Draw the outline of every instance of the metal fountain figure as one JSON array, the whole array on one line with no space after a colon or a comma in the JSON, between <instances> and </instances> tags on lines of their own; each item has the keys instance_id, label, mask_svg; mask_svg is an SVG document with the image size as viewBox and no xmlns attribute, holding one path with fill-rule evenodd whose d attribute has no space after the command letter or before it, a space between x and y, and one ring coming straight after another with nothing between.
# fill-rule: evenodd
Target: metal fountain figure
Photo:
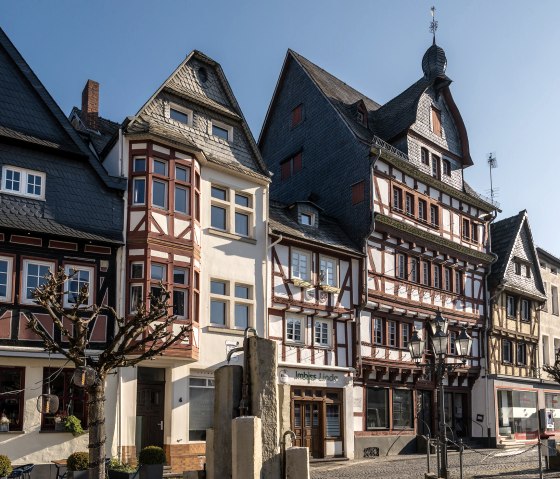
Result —
<instances>
[{"instance_id":1,"label":"metal fountain figure","mask_svg":"<svg viewBox=\"0 0 560 479\"><path fill-rule=\"evenodd\" d=\"M440 468L438 472L440 478L448 479L447 443L444 402L444 376L455 369L464 366L471 353L472 345L472 339L467 333L465 326L455 341L455 349L462 362L448 361L448 345L449 341L448 320L444 318L438 310L434 319L428 321L431 337L432 351L425 351L426 341L419 337L418 333L415 329L408 344L412 359L416 362L418 367L422 367L426 372L435 373L439 395L439 438L441 445L441 450L438 462ZM424 353L432 353L434 362L421 363Z\"/></svg>"}]
</instances>

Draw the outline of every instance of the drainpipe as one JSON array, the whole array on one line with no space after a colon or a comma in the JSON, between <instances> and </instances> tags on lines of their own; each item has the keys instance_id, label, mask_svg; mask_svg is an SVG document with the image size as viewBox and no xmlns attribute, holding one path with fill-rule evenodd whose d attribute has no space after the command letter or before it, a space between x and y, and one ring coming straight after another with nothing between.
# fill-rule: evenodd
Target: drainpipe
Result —
<instances>
[{"instance_id":1,"label":"drainpipe","mask_svg":"<svg viewBox=\"0 0 560 479\"><path fill-rule=\"evenodd\" d=\"M265 339L269 337L268 333L269 329L268 308L269 306L268 301L271 284L270 274L271 274L270 266L272 262L272 257L269 261L269 251L283 239L283 236L280 234L276 240L267 246L265 253L266 268L265 290L263 295L265 300L264 315L265 319L266 317L264 328L265 328L264 335ZM268 224L266 228L267 232L267 238L270 233L268 230ZM270 210L267 208L267 212Z\"/></svg>"},{"instance_id":2,"label":"drainpipe","mask_svg":"<svg viewBox=\"0 0 560 479\"><path fill-rule=\"evenodd\" d=\"M360 327L361 314L368 302L368 260L368 242L369 238L373 233L375 228L374 183L374 167L376 163L380 158L381 154L381 149L380 147L377 156L370 156L370 202L371 210L370 227L364 240L364 244L363 248L365 257L364 259L363 278L363 287L365 291L360 304L357 309L356 328L356 335L357 363L356 367L357 373L361 374L362 370L362 365Z\"/></svg>"},{"instance_id":3,"label":"drainpipe","mask_svg":"<svg viewBox=\"0 0 560 479\"><path fill-rule=\"evenodd\" d=\"M490 325L490 318L492 314L492 307L494 299L502 292L505 286L501 283L498 285L497 292L491 297L489 297L488 277L490 276L492 269L492 265L498 260L498 256L491 251L492 247L491 236L491 223L497 218L497 212L494 210L491 218L488 222L487 230L488 234L488 248L490 255L494 258L489 266L485 276L486 296L486 310L485 321L483 329L483 340L484 354L483 358L484 362L485 378L485 393L486 415L486 424L488 441L490 438L490 422L489 413L490 409L489 404L489 387L488 354L489 346L488 341Z\"/></svg>"}]
</instances>

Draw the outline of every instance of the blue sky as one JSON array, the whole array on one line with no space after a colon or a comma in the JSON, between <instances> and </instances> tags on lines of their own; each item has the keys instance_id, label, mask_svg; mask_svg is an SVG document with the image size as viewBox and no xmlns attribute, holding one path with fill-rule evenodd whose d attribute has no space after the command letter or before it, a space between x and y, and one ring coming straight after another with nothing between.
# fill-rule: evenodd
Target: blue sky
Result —
<instances>
[{"instance_id":1,"label":"blue sky","mask_svg":"<svg viewBox=\"0 0 560 479\"><path fill-rule=\"evenodd\" d=\"M222 65L253 132L257 138L287 49L292 48L381 104L387 102L421 77L421 57L432 41L428 29L431 4L436 3L438 24L437 41L446 51L452 91L467 127L474 166L465 171L466 178L477 191L487 195L490 186L486 157L490 151L497 155L499 167L493 173L504 218L527 208L535 242L552 253L560 256L559 169L557 138L559 126L560 94L557 87L560 70L557 48L560 43L560 2L549 0L531 2L512 0L473 1L377 0L180 0L53 0L49 1L3 0L0 4L0 24L65 112L80 103L81 91L88 77L101 82L101 115L117 122L134 113L192 49L200 49Z\"/></svg>"}]
</instances>

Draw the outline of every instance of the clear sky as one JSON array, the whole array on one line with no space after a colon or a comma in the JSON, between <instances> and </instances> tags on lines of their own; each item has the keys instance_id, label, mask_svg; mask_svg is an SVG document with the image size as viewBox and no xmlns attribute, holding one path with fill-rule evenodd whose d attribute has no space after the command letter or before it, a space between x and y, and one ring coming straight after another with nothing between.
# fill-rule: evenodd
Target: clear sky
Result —
<instances>
[{"instance_id":1,"label":"clear sky","mask_svg":"<svg viewBox=\"0 0 560 479\"><path fill-rule=\"evenodd\" d=\"M287 48L293 49L381 104L387 102L421 77L421 57L430 44L430 6L435 3L439 25L436 42L445 49L448 61L447 75L455 82L450 86L467 128L474 165L464 173L473 187L482 194L489 194L489 178L486 155L495 152L499 167L494 172L494 186L498 188L503 218L527 208L535 243L560 256L560 161L558 148L560 103L559 82L560 2L556 0L523 1L517 0L468 1L404 0L98 0L1 0L0 5L0 24L66 114L81 101L81 91L88 77L101 83L100 115L118 121L134 114L192 49L199 49L221 64L253 132L257 139Z\"/></svg>"}]
</instances>

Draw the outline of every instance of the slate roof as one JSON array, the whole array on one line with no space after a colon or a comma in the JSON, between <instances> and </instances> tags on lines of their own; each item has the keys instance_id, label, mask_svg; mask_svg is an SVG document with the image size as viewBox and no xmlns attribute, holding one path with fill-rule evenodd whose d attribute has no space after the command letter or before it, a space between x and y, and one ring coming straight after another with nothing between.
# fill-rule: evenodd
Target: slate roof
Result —
<instances>
[{"instance_id":1,"label":"slate roof","mask_svg":"<svg viewBox=\"0 0 560 479\"><path fill-rule=\"evenodd\" d=\"M74 154L77 160L87 160L108 187L122 190L126 189L126 182L119 178L110 177L79 136L54 100L1 28L0 29L0 93L1 98L0 119L1 130L0 135L8 139L27 143L34 146Z\"/></svg>"},{"instance_id":2,"label":"slate roof","mask_svg":"<svg viewBox=\"0 0 560 479\"><path fill-rule=\"evenodd\" d=\"M537 251L534 244L526 210L522 210L516 215L499 221L491 225L492 252L498 256L497 260L492 267L492 271L488 278L490 286L494 287L501 283L509 287L529 293L544 299L546 297L539 265ZM527 253L531 261L533 274L527 278L516 274L512 274L512 270L508 268L513 256L516 256L515 245L522 232L525 228L527 242L524 247L528 249Z\"/></svg>"},{"instance_id":3,"label":"slate roof","mask_svg":"<svg viewBox=\"0 0 560 479\"><path fill-rule=\"evenodd\" d=\"M276 201L271 201L269 207L269 227L271 231L293 239L312 243L318 246L325 246L338 249L351 254L363 256L363 252L354 243L334 219L324 214L319 215L319 227L303 225L299 224L290 206Z\"/></svg>"},{"instance_id":4,"label":"slate roof","mask_svg":"<svg viewBox=\"0 0 560 479\"><path fill-rule=\"evenodd\" d=\"M78 119L78 125L77 130L87 138L93 145L96 152L100 156L105 148L117 133L121 124L99 116L98 119L98 127L96 131L88 129L81 120L81 109L74 107L70 114L70 121L74 117Z\"/></svg>"},{"instance_id":5,"label":"slate roof","mask_svg":"<svg viewBox=\"0 0 560 479\"><path fill-rule=\"evenodd\" d=\"M523 222L526 211L522 210L516 215L496 222L491 224L491 252L497 255L497 260L492 266L492 271L489 277L489 281L496 286L504 277L514 244Z\"/></svg>"},{"instance_id":6,"label":"slate roof","mask_svg":"<svg viewBox=\"0 0 560 479\"><path fill-rule=\"evenodd\" d=\"M29 199L7 195L0 195L0 228L6 228L14 231L43 233L55 236L105 242L116 244L122 244L122 233L114 230L113 234L102 234L66 225L55 219L47 203Z\"/></svg>"},{"instance_id":7,"label":"slate roof","mask_svg":"<svg viewBox=\"0 0 560 479\"><path fill-rule=\"evenodd\" d=\"M253 177L266 180L270 180L270 174L255 141L227 79L219 63L197 50L193 50L153 94L126 126L126 134L134 134L144 131L164 138L168 137L172 140L195 148L200 151L207 151L200 139L186 132L177 132L178 128L173 128L167 123L159 121L148 115L144 114L148 107L161 92L169 92L182 98L219 113L238 122L248 142L252 157L251 161L244 165L235 161L225 162L216 158L215 162L237 171L247 171ZM175 80L177 73L191 60L202 62L216 71L221 86L230 105L223 104L211 98L205 97L185 84ZM206 155L210 161L214 160Z\"/></svg>"}]
</instances>

